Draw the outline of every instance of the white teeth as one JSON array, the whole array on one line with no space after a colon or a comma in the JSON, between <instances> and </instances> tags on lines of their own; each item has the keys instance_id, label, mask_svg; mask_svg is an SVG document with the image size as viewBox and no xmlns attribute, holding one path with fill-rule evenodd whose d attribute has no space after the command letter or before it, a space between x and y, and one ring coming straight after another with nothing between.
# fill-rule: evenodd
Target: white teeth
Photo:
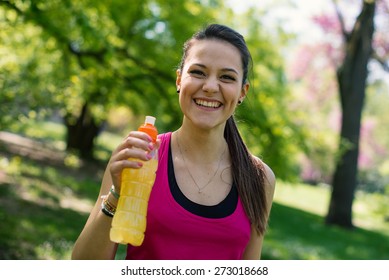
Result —
<instances>
[{"instance_id":1,"label":"white teeth","mask_svg":"<svg viewBox=\"0 0 389 280\"><path fill-rule=\"evenodd\" d=\"M198 100L196 98L195 102L196 104L204 107L213 108L217 108L221 106L221 103L216 101L212 101Z\"/></svg>"}]
</instances>

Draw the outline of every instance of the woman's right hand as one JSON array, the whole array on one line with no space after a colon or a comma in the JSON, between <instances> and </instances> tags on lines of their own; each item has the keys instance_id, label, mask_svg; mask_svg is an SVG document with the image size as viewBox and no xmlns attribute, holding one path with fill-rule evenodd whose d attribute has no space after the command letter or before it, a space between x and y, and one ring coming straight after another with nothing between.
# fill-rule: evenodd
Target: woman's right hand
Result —
<instances>
[{"instance_id":1,"label":"woman's right hand","mask_svg":"<svg viewBox=\"0 0 389 280\"><path fill-rule=\"evenodd\" d=\"M118 147L113 151L112 155L108 164L112 180L113 185L117 193L120 193L121 179L121 175L124 168L131 168L138 169L142 167L143 165L142 161L147 161L151 159L150 152L156 148L156 144L152 142L152 138L147 134L143 132L139 131L131 131L128 135ZM157 145L159 142L157 139Z\"/></svg>"},{"instance_id":2,"label":"woman's right hand","mask_svg":"<svg viewBox=\"0 0 389 280\"><path fill-rule=\"evenodd\" d=\"M112 220L101 212L102 196L108 195L108 198L116 207L117 203L113 195L111 197L109 189L112 183L115 189L115 192L120 193L121 175L124 168L141 168L143 162L149 160L149 152L159 147L159 140L154 144L151 138L146 133L138 131L131 131L128 135L118 146L113 152L105 170L98 198L89 217L83 230L75 243L72 254L72 259L114 259L117 251L117 244L110 240L109 236Z\"/></svg>"}]
</instances>

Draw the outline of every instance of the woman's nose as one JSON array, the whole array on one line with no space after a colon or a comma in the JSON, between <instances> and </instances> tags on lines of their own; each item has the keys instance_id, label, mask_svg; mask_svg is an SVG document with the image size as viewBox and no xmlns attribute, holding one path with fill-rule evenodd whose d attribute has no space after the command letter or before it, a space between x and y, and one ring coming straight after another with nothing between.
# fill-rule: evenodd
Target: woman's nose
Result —
<instances>
[{"instance_id":1,"label":"woman's nose","mask_svg":"<svg viewBox=\"0 0 389 280\"><path fill-rule=\"evenodd\" d=\"M217 78L211 77L207 77L209 78L205 79L203 86L203 90L204 92L213 93L218 91L219 89L219 82Z\"/></svg>"}]
</instances>

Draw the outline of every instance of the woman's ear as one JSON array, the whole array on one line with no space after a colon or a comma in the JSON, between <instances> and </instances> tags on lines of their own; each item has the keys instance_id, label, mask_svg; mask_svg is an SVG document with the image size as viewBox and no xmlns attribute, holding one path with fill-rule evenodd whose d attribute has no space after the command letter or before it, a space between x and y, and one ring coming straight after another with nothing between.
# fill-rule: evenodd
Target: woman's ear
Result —
<instances>
[{"instance_id":1,"label":"woman's ear","mask_svg":"<svg viewBox=\"0 0 389 280\"><path fill-rule=\"evenodd\" d=\"M179 89L181 85L180 86L181 82L181 71L182 70L178 69L176 71L176 85L177 89Z\"/></svg>"},{"instance_id":2,"label":"woman's ear","mask_svg":"<svg viewBox=\"0 0 389 280\"><path fill-rule=\"evenodd\" d=\"M246 96L248 92L250 85L247 81L242 87L240 96L239 101L241 103L242 103Z\"/></svg>"}]
</instances>

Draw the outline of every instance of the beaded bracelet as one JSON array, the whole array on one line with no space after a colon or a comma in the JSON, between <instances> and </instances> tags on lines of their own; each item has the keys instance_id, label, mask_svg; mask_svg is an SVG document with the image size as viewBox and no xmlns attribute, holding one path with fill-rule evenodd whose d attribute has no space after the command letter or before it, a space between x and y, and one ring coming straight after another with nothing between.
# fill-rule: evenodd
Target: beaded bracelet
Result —
<instances>
[{"instance_id":1,"label":"beaded bracelet","mask_svg":"<svg viewBox=\"0 0 389 280\"><path fill-rule=\"evenodd\" d=\"M116 211L116 207L114 206L108 201L107 196L102 196L103 200L101 205L101 209L103 213L110 217L113 217Z\"/></svg>"},{"instance_id":2,"label":"beaded bracelet","mask_svg":"<svg viewBox=\"0 0 389 280\"><path fill-rule=\"evenodd\" d=\"M110 193L117 199L119 199L120 195L120 194L115 191L115 188L113 184L110 189Z\"/></svg>"}]
</instances>

